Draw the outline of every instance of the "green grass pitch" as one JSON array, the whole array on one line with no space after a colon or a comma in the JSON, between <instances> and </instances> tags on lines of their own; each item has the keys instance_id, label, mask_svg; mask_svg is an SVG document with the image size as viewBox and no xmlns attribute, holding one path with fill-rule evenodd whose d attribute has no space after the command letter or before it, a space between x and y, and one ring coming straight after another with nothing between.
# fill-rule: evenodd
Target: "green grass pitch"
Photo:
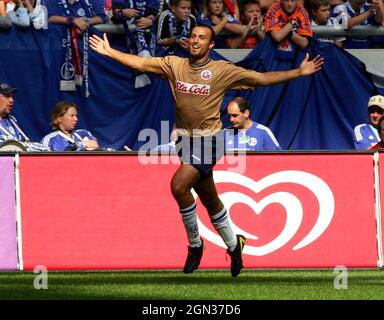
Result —
<instances>
[{"instance_id":1,"label":"green grass pitch","mask_svg":"<svg viewBox=\"0 0 384 320\"><path fill-rule=\"evenodd\" d=\"M246 269L236 278L231 277L229 270L199 270L192 274L185 275L180 271L106 271L90 272L86 271L76 272L48 272L47 289L36 289L33 283L43 286L43 281L37 277L41 274L30 272L0 272L0 300L37 299L85 299L166 300L309 300L384 300L384 271L380 269L349 269L347 282L343 282L344 288L335 289L335 283L341 283L334 279L338 276L332 269L307 270L303 269L278 270L274 269Z\"/></svg>"}]
</instances>

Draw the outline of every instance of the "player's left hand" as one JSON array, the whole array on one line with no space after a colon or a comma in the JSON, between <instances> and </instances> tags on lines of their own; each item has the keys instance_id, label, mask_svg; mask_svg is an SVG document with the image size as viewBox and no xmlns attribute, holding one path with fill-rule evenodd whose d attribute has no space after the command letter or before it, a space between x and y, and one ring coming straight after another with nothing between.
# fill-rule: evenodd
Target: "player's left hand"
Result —
<instances>
[{"instance_id":1,"label":"player's left hand","mask_svg":"<svg viewBox=\"0 0 384 320\"><path fill-rule=\"evenodd\" d=\"M312 74L320 70L321 70L322 66L324 63L324 59L319 55L316 56L313 60L309 61L309 55L310 54L306 53L306 56L302 63L301 63L299 68L300 70L300 76L307 76Z\"/></svg>"}]
</instances>

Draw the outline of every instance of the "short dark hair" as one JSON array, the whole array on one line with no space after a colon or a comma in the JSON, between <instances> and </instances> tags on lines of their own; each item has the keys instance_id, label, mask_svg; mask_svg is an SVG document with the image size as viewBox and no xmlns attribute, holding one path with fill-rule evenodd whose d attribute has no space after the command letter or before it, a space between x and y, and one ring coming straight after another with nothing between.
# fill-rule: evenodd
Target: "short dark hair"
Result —
<instances>
[{"instance_id":1,"label":"short dark hair","mask_svg":"<svg viewBox=\"0 0 384 320\"><path fill-rule=\"evenodd\" d=\"M240 14L244 14L245 11L247 6L255 4L259 6L260 8L260 4L258 0L243 0L240 4L240 9L239 7Z\"/></svg>"},{"instance_id":2,"label":"short dark hair","mask_svg":"<svg viewBox=\"0 0 384 320\"><path fill-rule=\"evenodd\" d=\"M210 25L202 23L198 23L195 27L203 27L209 29L211 34L209 39L211 43L213 41L214 41L216 35L214 29Z\"/></svg>"},{"instance_id":3,"label":"short dark hair","mask_svg":"<svg viewBox=\"0 0 384 320\"><path fill-rule=\"evenodd\" d=\"M182 0L170 0L169 2L169 6L178 6ZM191 0L184 0L190 2L191 2L192 5L193 1Z\"/></svg>"},{"instance_id":4,"label":"short dark hair","mask_svg":"<svg viewBox=\"0 0 384 320\"><path fill-rule=\"evenodd\" d=\"M52 129L56 130L59 129L59 125L58 118L64 115L69 109L73 107L74 108L77 110L78 109L76 104L72 102L66 101L61 101L56 104L51 113L51 125Z\"/></svg>"},{"instance_id":5,"label":"short dark hair","mask_svg":"<svg viewBox=\"0 0 384 320\"><path fill-rule=\"evenodd\" d=\"M330 0L310 0L309 3L310 10L312 10L316 11L322 6L330 5Z\"/></svg>"},{"instance_id":6,"label":"short dark hair","mask_svg":"<svg viewBox=\"0 0 384 320\"><path fill-rule=\"evenodd\" d=\"M240 96L238 96L231 100L235 102L236 102L241 112L243 113L247 110L251 111L251 107L248 101L244 98Z\"/></svg>"}]
</instances>

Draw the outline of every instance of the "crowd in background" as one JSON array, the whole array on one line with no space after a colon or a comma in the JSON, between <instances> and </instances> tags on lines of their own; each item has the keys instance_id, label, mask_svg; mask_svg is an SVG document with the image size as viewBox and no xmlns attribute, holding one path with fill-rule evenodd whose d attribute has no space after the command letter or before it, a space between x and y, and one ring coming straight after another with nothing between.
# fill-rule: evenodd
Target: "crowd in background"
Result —
<instances>
[{"instance_id":1,"label":"crowd in background","mask_svg":"<svg viewBox=\"0 0 384 320\"><path fill-rule=\"evenodd\" d=\"M359 25L383 26L384 0L350 0L345 2L340 0L176 0L29 0L0 0L0 30L13 27L43 29L51 23L75 25L81 33L93 25L103 23L123 24L126 37L115 37L114 40L127 43L131 51L141 55L159 55L172 54L183 55L188 49L188 39L192 28L198 23L210 24L216 32L215 48L254 48L264 37L267 33L291 23L288 38L294 32L308 39L312 38L311 26L323 25L338 28L347 29ZM384 36L371 36L369 37L321 37L321 41L333 42L345 48L384 48ZM298 46L304 46L309 41L305 41ZM283 40L281 35L274 40Z\"/></svg>"}]
</instances>

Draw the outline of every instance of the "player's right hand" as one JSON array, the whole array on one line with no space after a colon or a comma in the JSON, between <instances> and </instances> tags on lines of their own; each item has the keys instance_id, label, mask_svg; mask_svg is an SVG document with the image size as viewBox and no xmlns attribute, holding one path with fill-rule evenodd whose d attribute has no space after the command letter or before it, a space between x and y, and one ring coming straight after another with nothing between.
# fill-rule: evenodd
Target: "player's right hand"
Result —
<instances>
[{"instance_id":1,"label":"player's right hand","mask_svg":"<svg viewBox=\"0 0 384 320\"><path fill-rule=\"evenodd\" d=\"M103 34L103 39L96 35L92 35L89 39L90 47L97 52L103 55L110 56L110 53L109 53L111 49L106 33Z\"/></svg>"}]
</instances>

